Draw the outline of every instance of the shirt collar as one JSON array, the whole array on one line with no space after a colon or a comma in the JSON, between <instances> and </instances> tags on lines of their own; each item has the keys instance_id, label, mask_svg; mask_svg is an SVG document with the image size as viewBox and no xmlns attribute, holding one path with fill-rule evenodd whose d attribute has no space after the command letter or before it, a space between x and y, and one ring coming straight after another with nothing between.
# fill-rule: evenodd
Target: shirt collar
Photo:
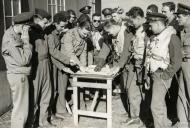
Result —
<instances>
[{"instance_id":1,"label":"shirt collar","mask_svg":"<svg viewBox=\"0 0 190 128\"><path fill-rule=\"evenodd\" d=\"M10 31L10 32L16 39L20 39L20 34L17 34L14 30L13 26L11 26Z\"/></svg>"}]
</instances>

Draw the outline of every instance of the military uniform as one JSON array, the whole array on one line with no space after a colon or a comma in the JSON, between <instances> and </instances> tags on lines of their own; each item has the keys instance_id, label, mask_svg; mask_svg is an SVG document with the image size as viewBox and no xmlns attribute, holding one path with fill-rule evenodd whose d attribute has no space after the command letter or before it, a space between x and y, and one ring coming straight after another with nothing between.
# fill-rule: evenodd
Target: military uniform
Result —
<instances>
[{"instance_id":1,"label":"military uniform","mask_svg":"<svg viewBox=\"0 0 190 128\"><path fill-rule=\"evenodd\" d=\"M83 7L78 11L84 14L90 14L91 10L91 6L85 6Z\"/></svg>"},{"instance_id":2,"label":"military uniform","mask_svg":"<svg viewBox=\"0 0 190 128\"><path fill-rule=\"evenodd\" d=\"M27 118L28 114L29 100L29 85L28 78L30 74L31 67L30 62L32 55L32 47L29 43L28 29L26 35L20 35L14 31L14 26L11 26L4 34L2 42L2 55L4 58L6 64L7 70L7 78L10 85L12 97L13 105L12 113L11 118L11 128L24 128ZM15 16L14 21L16 25L19 24L23 24L30 20L29 19L34 15L32 14L34 13L26 12Z\"/></svg>"},{"instance_id":3,"label":"military uniform","mask_svg":"<svg viewBox=\"0 0 190 128\"><path fill-rule=\"evenodd\" d=\"M51 34L48 35L48 41L49 51L51 58L51 60L53 64L53 72L54 90L54 96L58 95L58 98L56 103L55 101L56 109L56 113L61 114L67 113L66 112L66 101L65 96L67 85L68 79L68 75L63 75L64 69L66 68L65 65L69 65L70 59L71 58L67 57L67 54L61 53L60 48L61 48L61 44L59 34L59 33L56 29L52 31Z\"/></svg>"},{"instance_id":4,"label":"military uniform","mask_svg":"<svg viewBox=\"0 0 190 128\"><path fill-rule=\"evenodd\" d=\"M129 101L130 109L131 119L135 119L139 120L140 112L140 106L141 102L144 97L144 93L142 91L142 85L138 82L139 80L138 74L141 72L141 66L143 62L143 58L145 46L146 43L148 43L149 39L147 36L145 29L143 25L141 25L136 31L135 35L134 35L132 40L131 38L131 50L130 48L131 54L131 58L129 67L129 72L128 77L127 86Z\"/></svg>"},{"instance_id":5,"label":"military uniform","mask_svg":"<svg viewBox=\"0 0 190 128\"><path fill-rule=\"evenodd\" d=\"M188 124L190 119L190 110L189 106L190 100L190 82L189 84L190 78L190 69L189 67L190 63L189 58L190 60L190 31L185 29L182 31L181 32L181 39L182 43L181 46L183 59L182 64L182 70L180 76L179 92L178 95L179 95L177 105L178 115L180 122L179 128L181 126L185 128L188 127L189 127L190 124ZM190 14L190 7L186 5L180 4L179 2L178 7L178 9L176 13L179 14ZM189 22L190 22L190 21L186 21ZM188 105L187 103L188 101Z\"/></svg>"},{"instance_id":6,"label":"military uniform","mask_svg":"<svg viewBox=\"0 0 190 128\"><path fill-rule=\"evenodd\" d=\"M61 40L61 52L67 54L69 58L70 57L71 57L73 61L74 60L75 63L81 66L86 66L87 64L87 44L85 40L81 38L78 32L78 28L76 28L78 27L74 28L70 30L65 34Z\"/></svg>"},{"instance_id":7,"label":"military uniform","mask_svg":"<svg viewBox=\"0 0 190 128\"><path fill-rule=\"evenodd\" d=\"M32 81L34 89L34 114L35 118L38 114L37 115L37 110L39 110L39 124L40 126L44 126L48 125L47 119L48 117L48 113L51 95L52 88L50 72L51 68L51 64L50 62L48 45L47 40L47 36L46 36L44 31L41 27L41 26L37 24L33 24L31 28L30 35L30 41L31 43L34 47L32 61ZM48 15L48 13L40 9L35 9L36 15L38 15L43 18L48 18L52 17Z\"/></svg>"},{"instance_id":8,"label":"military uniform","mask_svg":"<svg viewBox=\"0 0 190 128\"><path fill-rule=\"evenodd\" d=\"M107 20L106 16L107 17L112 18L112 16L113 10L110 8L104 8L102 11L102 13Z\"/></svg>"},{"instance_id":9,"label":"military uniform","mask_svg":"<svg viewBox=\"0 0 190 128\"><path fill-rule=\"evenodd\" d=\"M166 93L168 92L168 88L170 88L172 78L174 75L179 69L181 65L181 59L182 57L180 49L180 39L176 36L176 31L173 27L169 26L171 27L166 27L162 32L152 37L150 43L147 48L146 67L149 72L151 72L152 86L152 91L151 110L153 115L154 123L155 128L171 127L171 122L167 117L167 112L165 100ZM152 22L161 20L165 20L166 18L163 14L157 13L152 13L147 16L149 21Z\"/></svg>"}]
</instances>

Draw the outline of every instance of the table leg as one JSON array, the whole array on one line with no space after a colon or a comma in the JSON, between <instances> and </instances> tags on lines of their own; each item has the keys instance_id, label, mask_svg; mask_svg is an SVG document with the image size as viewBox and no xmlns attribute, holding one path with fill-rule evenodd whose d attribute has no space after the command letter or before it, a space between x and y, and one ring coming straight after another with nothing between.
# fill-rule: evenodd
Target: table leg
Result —
<instances>
[{"instance_id":1,"label":"table leg","mask_svg":"<svg viewBox=\"0 0 190 128\"><path fill-rule=\"evenodd\" d=\"M93 100L91 106L90 111L94 111L94 109L97 103L97 100L99 96L99 90L100 89L96 90Z\"/></svg>"},{"instance_id":2,"label":"table leg","mask_svg":"<svg viewBox=\"0 0 190 128\"><path fill-rule=\"evenodd\" d=\"M73 87L73 103L74 101L73 108L73 112L74 120L74 124L77 128L78 126L78 87Z\"/></svg>"},{"instance_id":3,"label":"table leg","mask_svg":"<svg viewBox=\"0 0 190 128\"><path fill-rule=\"evenodd\" d=\"M108 89L107 90L107 112L108 116L107 121L107 128L112 128L112 81L110 80L106 81L109 83L107 83L110 88Z\"/></svg>"}]
</instances>

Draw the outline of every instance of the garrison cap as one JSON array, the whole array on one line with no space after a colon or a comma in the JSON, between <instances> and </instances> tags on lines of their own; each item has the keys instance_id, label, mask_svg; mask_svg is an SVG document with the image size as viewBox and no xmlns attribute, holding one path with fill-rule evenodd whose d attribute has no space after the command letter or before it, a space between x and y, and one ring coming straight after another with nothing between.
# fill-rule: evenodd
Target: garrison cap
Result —
<instances>
[{"instance_id":1,"label":"garrison cap","mask_svg":"<svg viewBox=\"0 0 190 128\"><path fill-rule=\"evenodd\" d=\"M32 18L34 14L34 12L24 12L19 14L18 14L15 16L14 16L13 20L15 24L23 24L29 22Z\"/></svg>"},{"instance_id":2,"label":"garrison cap","mask_svg":"<svg viewBox=\"0 0 190 128\"><path fill-rule=\"evenodd\" d=\"M156 21L165 20L168 18L164 15L165 14L159 13L154 12L156 13L147 13L146 18L148 22L152 21Z\"/></svg>"},{"instance_id":3,"label":"garrison cap","mask_svg":"<svg viewBox=\"0 0 190 128\"><path fill-rule=\"evenodd\" d=\"M102 10L102 14L105 16L110 15L112 15L113 11L111 8L106 8Z\"/></svg>"},{"instance_id":4,"label":"garrison cap","mask_svg":"<svg viewBox=\"0 0 190 128\"><path fill-rule=\"evenodd\" d=\"M177 12L174 14L190 14L190 6L189 6L179 3L178 6Z\"/></svg>"},{"instance_id":5,"label":"garrison cap","mask_svg":"<svg viewBox=\"0 0 190 128\"><path fill-rule=\"evenodd\" d=\"M46 11L42 9L36 8L35 9L35 15L38 15L42 17L43 18L47 18L49 20L51 17L51 15Z\"/></svg>"},{"instance_id":6,"label":"garrison cap","mask_svg":"<svg viewBox=\"0 0 190 128\"><path fill-rule=\"evenodd\" d=\"M82 7L79 11L84 14L90 14L91 8L91 6L85 6L83 7Z\"/></svg>"}]
</instances>

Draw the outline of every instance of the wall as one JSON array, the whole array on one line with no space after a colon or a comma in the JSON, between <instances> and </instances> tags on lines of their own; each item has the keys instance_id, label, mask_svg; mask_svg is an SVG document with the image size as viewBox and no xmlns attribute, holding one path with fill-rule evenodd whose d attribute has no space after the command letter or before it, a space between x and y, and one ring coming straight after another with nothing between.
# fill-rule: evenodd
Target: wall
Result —
<instances>
[{"instance_id":1,"label":"wall","mask_svg":"<svg viewBox=\"0 0 190 128\"><path fill-rule=\"evenodd\" d=\"M1 54L0 53L0 115L7 111L11 108L12 104L11 99L11 95L8 81L7 80L6 73L6 69L5 65L4 60ZM3 7L2 0L0 2L0 26L1 30L4 30L4 20ZM29 11L29 7L28 0L21 0L22 9L21 7L22 12ZM4 31L0 31L0 41L1 39L2 41L2 37L4 33ZM1 48L1 41L0 42L0 50ZM8 2L8 0L5 1ZM0 52L1 53L1 49ZM7 9L7 6L6 7ZM9 11L10 13L10 10Z\"/></svg>"},{"instance_id":2,"label":"wall","mask_svg":"<svg viewBox=\"0 0 190 128\"><path fill-rule=\"evenodd\" d=\"M42 9L47 10L47 0L33 0L33 8L38 8Z\"/></svg>"},{"instance_id":3,"label":"wall","mask_svg":"<svg viewBox=\"0 0 190 128\"><path fill-rule=\"evenodd\" d=\"M75 11L77 16L79 16L81 13L79 11L80 8L84 7L84 6L89 4L89 0L64 0L66 1L66 5L64 6L66 6L66 10L71 9Z\"/></svg>"},{"instance_id":4,"label":"wall","mask_svg":"<svg viewBox=\"0 0 190 128\"><path fill-rule=\"evenodd\" d=\"M0 115L4 114L4 113L10 109L11 105L11 99L10 90L6 75L6 70L5 72L6 68L5 65L4 60L1 54L1 46L2 38L4 33L3 29L4 31L4 20L3 15L4 17L3 10L3 5L2 0L0 2L0 29L1 27L0 36L0 41L1 39L0 44Z\"/></svg>"},{"instance_id":5,"label":"wall","mask_svg":"<svg viewBox=\"0 0 190 128\"><path fill-rule=\"evenodd\" d=\"M144 9L142 10L146 10L147 6L151 4L156 4L159 8L160 10L161 8L161 4L164 2L172 1L176 3L185 3L185 4L190 6L190 0L102 0L102 8L112 7L110 8L112 8L120 6L120 7L124 8L125 12L129 10L132 6L138 6L142 8Z\"/></svg>"}]
</instances>

